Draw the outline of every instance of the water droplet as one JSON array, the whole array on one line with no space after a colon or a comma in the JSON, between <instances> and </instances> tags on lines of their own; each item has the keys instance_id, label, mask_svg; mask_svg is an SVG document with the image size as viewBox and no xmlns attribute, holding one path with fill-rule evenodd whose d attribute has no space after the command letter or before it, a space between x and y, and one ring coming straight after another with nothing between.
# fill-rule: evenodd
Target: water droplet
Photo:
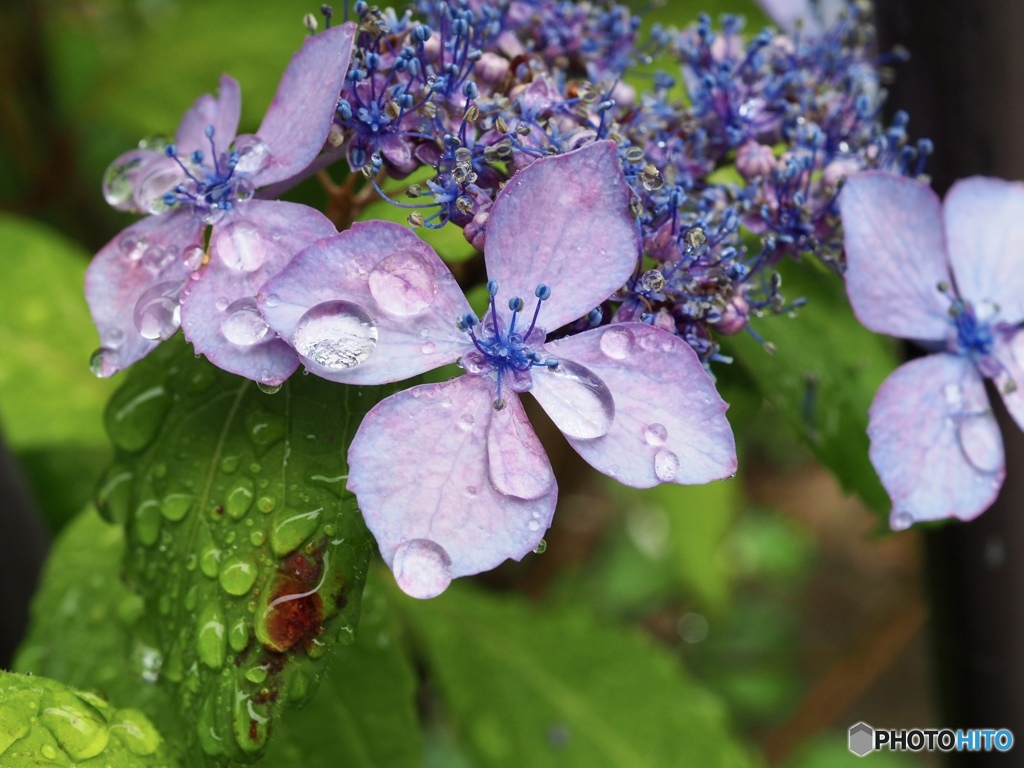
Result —
<instances>
[{"instance_id":1,"label":"water droplet","mask_svg":"<svg viewBox=\"0 0 1024 768\"><path fill-rule=\"evenodd\" d=\"M253 546L260 546L264 543L266 538L265 533L261 530L256 530L251 533L249 538Z\"/></svg>"},{"instance_id":2,"label":"water droplet","mask_svg":"<svg viewBox=\"0 0 1024 768\"><path fill-rule=\"evenodd\" d=\"M174 261L174 255L171 249L162 246L158 244L152 244L147 246L143 252L141 260L143 266L157 274Z\"/></svg>"},{"instance_id":3,"label":"water droplet","mask_svg":"<svg viewBox=\"0 0 1024 768\"><path fill-rule=\"evenodd\" d=\"M109 377L120 370L120 355L116 350L105 347L100 347L94 351L90 357L89 366L91 371L96 377L101 378Z\"/></svg>"},{"instance_id":4,"label":"water droplet","mask_svg":"<svg viewBox=\"0 0 1024 768\"><path fill-rule=\"evenodd\" d=\"M48 744L45 744L40 751L43 758L47 760L54 760L57 756L57 750L52 746Z\"/></svg>"},{"instance_id":5,"label":"water droplet","mask_svg":"<svg viewBox=\"0 0 1024 768\"><path fill-rule=\"evenodd\" d=\"M425 599L435 597L445 590L452 580L452 562L446 550L438 544L428 539L413 539L400 545L395 552L392 564L392 569L399 587L408 594L416 598Z\"/></svg>"},{"instance_id":6,"label":"water droplet","mask_svg":"<svg viewBox=\"0 0 1024 768\"><path fill-rule=\"evenodd\" d=\"M595 438L607 434L613 422L615 410L613 397L604 382L589 369L572 361L562 359L556 368L535 369L533 394L559 429L569 437L581 439Z\"/></svg>"},{"instance_id":7,"label":"water droplet","mask_svg":"<svg viewBox=\"0 0 1024 768\"><path fill-rule=\"evenodd\" d=\"M530 520L528 523L528 527L530 531L535 532L541 529L541 523L535 520Z\"/></svg>"},{"instance_id":8,"label":"water droplet","mask_svg":"<svg viewBox=\"0 0 1024 768\"><path fill-rule=\"evenodd\" d=\"M199 657L202 662L212 669L218 669L223 666L226 655L226 631L223 613L217 600L207 600L200 609L197 620L197 627L196 644Z\"/></svg>"},{"instance_id":9,"label":"water droplet","mask_svg":"<svg viewBox=\"0 0 1024 768\"><path fill-rule=\"evenodd\" d=\"M169 210L170 206L164 200L165 195L173 192L174 187L186 180L183 171L171 158L165 158L148 164L144 170L145 174L138 185L136 201L143 210L151 214L159 214Z\"/></svg>"},{"instance_id":10,"label":"water droplet","mask_svg":"<svg viewBox=\"0 0 1024 768\"><path fill-rule=\"evenodd\" d=\"M245 678L250 682L256 684L260 684L266 680L268 675L268 670L266 666L256 666L248 669L245 673Z\"/></svg>"},{"instance_id":11,"label":"water droplet","mask_svg":"<svg viewBox=\"0 0 1024 768\"><path fill-rule=\"evenodd\" d=\"M109 731L104 717L95 707L69 691L45 691L40 704L41 710L39 721L53 736L66 753L74 760L86 760L102 753L106 747L109 740Z\"/></svg>"},{"instance_id":12,"label":"water droplet","mask_svg":"<svg viewBox=\"0 0 1024 768\"><path fill-rule=\"evenodd\" d=\"M662 482L670 482L674 481L678 474L680 467L679 459L673 452L665 450L660 450L655 454L654 461L654 469L656 477Z\"/></svg>"},{"instance_id":13,"label":"water droplet","mask_svg":"<svg viewBox=\"0 0 1024 768\"><path fill-rule=\"evenodd\" d=\"M261 409L253 409L248 412L245 419L246 431L256 450L258 455L262 455L268 448L283 439L287 432L287 423L279 415L269 413Z\"/></svg>"},{"instance_id":14,"label":"water droplet","mask_svg":"<svg viewBox=\"0 0 1024 768\"><path fill-rule=\"evenodd\" d=\"M146 447L156 435L162 422L164 416L172 401L162 385L157 385L141 391L124 387L115 394L105 414L105 423L109 436L118 447L129 452L136 452Z\"/></svg>"},{"instance_id":15,"label":"water droplet","mask_svg":"<svg viewBox=\"0 0 1024 768\"><path fill-rule=\"evenodd\" d=\"M182 254L182 262L185 268L191 272L197 270L202 266L205 255L203 247L194 244L194 246L186 247Z\"/></svg>"},{"instance_id":16,"label":"water droplet","mask_svg":"<svg viewBox=\"0 0 1024 768\"><path fill-rule=\"evenodd\" d=\"M280 297L276 294L268 294L264 300L265 306L269 308L274 308L280 305L281 302Z\"/></svg>"},{"instance_id":17,"label":"water droplet","mask_svg":"<svg viewBox=\"0 0 1024 768\"><path fill-rule=\"evenodd\" d=\"M154 499L149 499L144 501L136 508L134 516L134 533L142 544L150 546L156 543L159 537L161 518L160 504Z\"/></svg>"},{"instance_id":18,"label":"water droplet","mask_svg":"<svg viewBox=\"0 0 1024 768\"><path fill-rule=\"evenodd\" d=\"M890 526L893 531L900 531L908 529L913 525L914 519L912 515L904 511L900 511L894 509L890 517Z\"/></svg>"},{"instance_id":19,"label":"water droplet","mask_svg":"<svg viewBox=\"0 0 1024 768\"><path fill-rule=\"evenodd\" d=\"M473 498L477 496L478 490L476 486L471 485L466 487L465 491L466 497Z\"/></svg>"},{"instance_id":20,"label":"water droplet","mask_svg":"<svg viewBox=\"0 0 1024 768\"><path fill-rule=\"evenodd\" d=\"M426 355L433 354L436 350L436 345L432 342L425 342L421 347L421 352Z\"/></svg>"},{"instance_id":21,"label":"water droplet","mask_svg":"<svg viewBox=\"0 0 1024 768\"><path fill-rule=\"evenodd\" d=\"M170 338L180 325L180 297L183 281L167 281L155 285L143 293L135 304L133 316L135 325L139 332L144 338L152 340L164 340Z\"/></svg>"},{"instance_id":22,"label":"water droplet","mask_svg":"<svg viewBox=\"0 0 1024 768\"><path fill-rule=\"evenodd\" d=\"M101 333L101 341L104 347L115 350L121 347L125 339L125 333L119 328L113 327L105 329Z\"/></svg>"},{"instance_id":23,"label":"water droplet","mask_svg":"<svg viewBox=\"0 0 1024 768\"><path fill-rule=\"evenodd\" d=\"M1004 467L1004 453L1001 435L997 423L991 413L987 411L980 414L965 415L955 420L957 438L964 456L973 467L983 473L997 473Z\"/></svg>"},{"instance_id":24,"label":"water droplet","mask_svg":"<svg viewBox=\"0 0 1024 768\"><path fill-rule=\"evenodd\" d=\"M276 556L281 557L297 549L302 543L316 532L323 509L322 507L301 514L288 514L291 510L286 507L281 510L270 533L271 548Z\"/></svg>"},{"instance_id":25,"label":"water droplet","mask_svg":"<svg viewBox=\"0 0 1024 768\"><path fill-rule=\"evenodd\" d=\"M110 730L127 749L131 753L138 756L147 756L155 753L161 741L159 734L143 713L134 709L121 709L116 711L111 720Z\"/></svg>"},{"instance_id":26,"label":"water droplet","mask_svg":"<svg viewBox=\"0 0 1024 768\"><path fill-rule=\"evenodd\" d=\"M463 431L469 431L475 424L475 418L469 413L463 413L458 419L457 423Z\"/></svg>"},{"instance_id":27,"label":"water droplet","mask_svg":"<svg viewBox=\"0 0 1024 768\"><path fill-rule=\"evenodd\" d=\"M110 522L120 524L127 522L132 488L135 477L134 473L122 465L115 464L108 469L100 482L96 492L96 504L102 515Z\"/></svg>"},{"instance_id":28,"label":"water droplet","mask_svg":"<svg viewBox=\"0 0 1024 768\"><path fill-rule=\"evenodd\" d=\"M240 346L250 346L263 340L267 334L269 326L256 304L256 300L250 296L237 300L226 307L225 311L226 315L221 322L221 330L227 341Z\"/></svg>"},{"instance_id":29,"label":"water droplet","mask_svg":"<svg viewBox=\"0 0 1024 768\"><path fill-rule=\"evenodd\" d=\"M227 297L219 297L215 302L215 309L220 312L224 312L226 310L230 303Z\"/></svg>"},{"instance_id":30,"label":"water droplet","mask_svg":"<svg viewBox=\"0 0 1024 768\"><path fill-rule=\"evenodd\" d=\"M102 184L102 191L104 198L109 205L119 210L130 211L135 209L134 202L135 182L137 174L147 155L142 153L132 152L123 155L110 164L104 173Z\"/></svg>"},{"instance_id":31,"label":"water droplet","mask_svg":"<svg viewBox=\"0 0 1024 768\"><path fill-rule=\"evenodd\" d=\"M237 471L240 459L239 455L235 454L224 456L221 462L220 468L223 473L227 474L231 474Z\"/></svg>"},{"instance_id":32,"label":"water droplet","mask_svg":"<svg viewBox=\"0 0 1024 768\"><path fill-rule=\"evenodd\" d=\"M248 624L246 620L243 618L236 621L231 627L229 631L229 644L234 651L239 653L243 651L248 644L249 636Z\"/></svg>"},{"instance_id":33,"label":"water droplet","mask_svg":"<svg viewBox=\"0 0 1024 768\"><path fill-rule=\"evenodd\" d=\"M257 382L257 387L264 393L270 395L276 394L281 391L283 384L270 385L262 382Z\"/></svg>"},{"instance_id":34,"label":"water droplet","mask_svg":"<svg viewBox=\"0 0 1024 768\"><path fill-rule=\"evenodd\" d=\"M164 497L160 505L160 510L166 519L172 521L179 521L185 517L191 508L194 501L194 496L186 493L170 493Z\"/></svg>"},{"instance_id":35,"label":"water droplet","mask_svg":"<svg viewBox=\"0 0 1024 768\"><path fill-rule=\"evenodd\" d=\"M377 327L372 318L358 305L343 301L329 301L317 305L308 310L298 322L292 335L292 344L300 355L328 370L343 370L359 364L366 360L375 348L378 336Z\"/></svg>"},{"instance_id":36,"label":"water droplet","mask_svg":"<svg viewBox=\"0 0 1024 768\"><path fill-rule=\"evenodd\" d=\"M653 423L643 428L643 435L646 442L652 446L661 446L666 442L668 435L666 427L659 423Z\"/></svg>"},{"instance_id":37,"label":"water droplet","mask_svg":"<svg viewBox=\"0 0 1024 768\"><path fill-rule=\"evenodd\" d=\"M537 546L533 551L536 554L543 554L547 549L547 543L545 539L541 539Z\"/></svg>"},{"instance_id":38,"label":"water droplet","mask_svg":"<svg viewBox=\"0 0 1024 768\"><path fill-rule=\"evenodd\" d=\"M952 413L958 413L962 410L963 400L961 387L955 383L947 383L943 389L944 398Z\"/></svg>"},{"instance_id":39,"label":"water droplet","mask_svg":"<svg viewBox=\"0 0 1024 768\"><path fill-rule=\"evenodd\" d=\"M275 501L272 497L262 496L257 502L257 506L260 511L264 513L269 513L275 508Z\"/></svg>"},{"instance_id":40,"label":"water droplet","mask_svg":"<svg viewBox=\"0 0 1024 768\"><path fill-rule=\"evenodd\" d=\"M239 220L215 230L211 243L211 252L230 268L243 272L254 272L264 265L268 259L275 255L278 248L259 227L247 220Z\"/></svg>"},{"instance_id":41,"label":"water droplet","mask_svg":"<svg viewBox=\"0 0 1024 768\"><path fill-rule=\"evenodd\" d=\"M436 292L436 285L433 268L422 254L414 251L404 251L390 255L378 263L370 273L368 280L369 291L381 309L391 314L401 316L411 316L423 311L433 302Z\"/></svg>"},{"instance_id":42,"label":"water droplet","mask_svg":"<svg viewBox=\"0 0 1024 768\"><path fill-rule=\"evenodd\" d=\"M252 480L247 477L240 477L228 492L227 498L225 504L226 511L229 516L234 519L240 519L246 514L252 503L254 496L254 490Z\"/></svg>"},{"instance_id":43,"label":"water droplet","mask_svg":"<svg viewBox=\"0 0 1024 768\"><path fill-rule=\"evenodd\" d=\"M248 174L254 174L264 168L270 159L270 147L256 135L247 134L236 137L234 144L234 148L237 153L237 162L235 166L235 173Z\"/></svg>"}]
</instances>

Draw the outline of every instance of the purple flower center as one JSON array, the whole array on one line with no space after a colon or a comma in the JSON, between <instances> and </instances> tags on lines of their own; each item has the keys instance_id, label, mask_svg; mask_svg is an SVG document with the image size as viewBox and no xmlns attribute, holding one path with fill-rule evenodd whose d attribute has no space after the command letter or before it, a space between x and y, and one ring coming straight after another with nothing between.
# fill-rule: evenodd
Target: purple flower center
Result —
<instances>
[{"instance_id":1,"label":"purple flower center","mask_svg":"<svg viewBox=\"0 0 1024 768\"><path fill-rule=\"evenodd\" d=\"M221 213L231 210L235 204L252 198L255 190L252 177L264 167L269 157L269 147L256 136L239 137L227 153L219 152L214 139L214 129L212 125L204 130L210 145L210 159L199 148L183 159L178 153L176 145L172 144L165 147L165 154L179 165L186 178L184 182L177 184L163 196L163 203L168 207L183 204L191 205L196 216L209 224Z\"/></svg>"},{"instance_id":2,"label":"purple flower center","mask_svg":"<svg viewBox=\"0 0 1024 768\"><path fill-rule=\"evenodd\" d=\"M468 315L460 321L459 327L469 335L476 349L461 358L460 365L472 376L494 371L496 379L497 396L492 405L499 411L506 405L502 395L503 384L507 383L514 391L523 392L532 388L531 368L540 366L555 368L560 364L553 358L543 359L532 347L542 345L547 334L536 325L542 303L551 296L550 288L544 284L538 285L535 291L537 302L529 327L523 330L519 316L525 305L521 297L510 298L508 305L512 314L507 326L496 308L497 281L491 280L488 284L490 299L490 311L481 324L474 316Z\"/></svg>"},{"instance_id":3,"label":"purple flower center","mask_svg":"<svg viewBox=\"0 0 1024 768\"><path fill-rule=\"evenodd\" d=\"M951 303L949 311L957 334L948 340L947 347L950 352L969 357L983 376L993 379L1007 371L994 354L994 345L999 335L1013 329L1005 323L995 321L999 311L997 306L987 302L982 304L980 313L971 302L967 302L953 294L947 285L941 283L938 289L949 296ZM1006 385L1015 389L1016 385L1011 379Z\"/></svg>"}]
</instances>

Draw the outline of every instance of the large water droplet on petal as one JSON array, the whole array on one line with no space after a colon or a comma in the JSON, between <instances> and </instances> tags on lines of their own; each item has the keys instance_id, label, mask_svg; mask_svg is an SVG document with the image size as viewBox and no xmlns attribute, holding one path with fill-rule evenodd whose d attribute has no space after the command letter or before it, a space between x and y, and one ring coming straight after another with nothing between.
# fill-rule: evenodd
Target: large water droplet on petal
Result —
<instances>
[{"instance_id":1,"label":"large water droplet on petal","mask_svg":"<svg viewBox=\"0 0 1024 768\"><path fill-rule=\"evenodd\" d=\"M678 475L680 467L680 463L676 454L667 450L660 450L655 454L654 461L654 468L656 477L662 482L671 482L675 480Z\"/></svg>"},{"instance_id":2,"label":"large water droplet on petal","mask_svg":"<svg viewBox=\"0 0 1024 768\"><path fill-rule=\"evenodd\" d=\"M150 244L144 250L141 259L143 266L157 274L174 261L175 251L173 247L166 248L157 244Z\"/></svg>"},{"instance_id":3,"label":"large water droplet on petal","mask_svg":"<svg viewBox=\"0 0 1024 768\"><path fill-rule=\"evenodd\" d=\"M238 160L235 166L235 173L253 174L263 169L270 160L270 148L262 139L255 135L248 134L235 137L234 148L238 155Z\"/></svg>"},{"instance_id":4,"label":"large water droplet on petal","mask_svg":"<svg viewBox=\"0 0 1024 768\"><path fill-rule=\"evenodd\" d=\"M198 245L194 245L185 248L182 254L182 262L185 268L190 271L194 271L198 269L202 266L205 255L204 247Z\"/></svg>"},{"instance_id":5,"label":"large water droplet on petal","mask_svg":"<svg viewBox=\"0 0 1024 768\"><path fill-rule=\"evenodd\" d=\"M377 264L370 273L368 280L370 292L381 308L388 313L400 316L411 316L423 311L433 302L436 292L436 284L433 274L433 268L419 252L404 251L390 255Z\"/></svg>"},{"instance_id":6,"label":"large water droplet on petal","mask_svg":"<svg viewBox=\"0 0 1024 768\"><path fill-rule=\"evenodd\" d=\"M221 331L227 340L239 346L250 346L264 340L270 327L257 307L255 298L246 297L235 301L225 308L225 315L221 322Z\"/></svg>"},{"instance_id":7,"label":"large water droplet on petal","mask_svg":"<svg viewBox=\"0 0 1024 768\"><path fill-rule=\"evenodd\" d=\"M134 311L134 321L137 329L144 338L152 340L163 340L171 337L180 325L180 294L184 283L177 281L166 281L158 284L145 291L136 303Z\"/></svg>"},{"instance_id":8,"label":"large water droplet on petal","mask_svg":"<svg viewBox=\"0 0 1024 768\"><path fill-rule=\"evenodd\" d=\"M610 358L617 360L624 360L631 355L634 343L633 335L630 329L620 326L612 326L607 328L603 333L599 341L600 350Z\"/></svg>"},{"instance_id":9,"label":"large water droplet on petal","mask_svg":"<svg viewBox=\"0 0 1024 768\"><path fill-rule=\"evenodd\" d=\"M131 262L136 262L140 260L148 244L146 238L127 231L118 238L118 247L120 251L127 260Z\"/></svg>"},{"instance_id":10,"label":"large water droplet on petal","mask_svg":"<svg viewBox=\"0 0 1024 768\"><path fill-rule=\"evenodd\" d=\"M595 438L607 434L613 422L615 411L612 394L602 380L590 370L575 362L562 359L556 368L539 368L535 370L533 394L549 416L564 434L572 438L585 439Z\"/></svg>"},{"instance_id":11,"label":"large water droplet on petal","mask_svg":"<svg viewBox=\"0 0 1024 768\"><path fill-rule=\"evenodd\" d=\"M414 539L401 544L396 550L392 564L392 569L399 587L410 596L422 599L432 598L442 593L452 581L452 563L450 557L444 548L435 542L427 539Z\"/></svg>"},{"instance_id":12,"label":"large water droplet on petal","mask_svg":"<svg viewBox=\"0 0 1024 768\"><path fill-rule=\"evenodd\" d=\"M260 268L277 248L272 239L267 236L260 227L249 221L244 220L233 222L215 230L210 250L229 267L244 272L252 272Z\"/></svg>"},{"instance_id":13,"label":"large water droplet on petal","mask_svg":"<svg viewBox=\"0 0 1024 768\"><path fill-rule=\"evenodd\" d=\"M104 198L108 204L117 209L125 211L135 211L134 197L135 189L135 181L139 170L147 155L131 152L117 158L105 171L102 182L102 190Z\"/></svg>"},{"instance_id":14,"label":"large water droplet on petal","mask_svg":"<svg viewBox=\"0 0 1024 768\"><path fill-rule=\"evenodd\" d=\"M292 335L292 344L299 354L328 370L344 370L364 362L374 350L378 339L377 326L371 317L358 305L343 301L331 301L319 304L308 310L299 320Z\"/></svg>"},{"instance_id":15,"label":"large water droplet on petal","mask_svg":"<svg viewBox=\"0 0 1024 768\"><path fill-rule=\"evenodd\" d=\"M161 158L149 164L139 172L143 175L137 189L136 196L136 201L139 207L148 213L156 215L166 212L170 207L164 199L165 195L173 192L174 187L185 182L187 178L181 168L172 160L168 158Z\"/></svg>"},{"instance_id":16,"label":"large water droplet on petal","mask_svg":"<svg viewBox=\"0 0 1024 768\"><path fill-rule=\"evenodd\" d=\"M91 372L97 377L102 378L108 377L120 370L120 354L115 350L108 347L100 347L91 354L89 364Z\"/></svg>"},{"instance_id":17,"label":"large water droplet on petal","mask_svg":"<svg viewBox=\"0 0 1024 768\"><path fill-rule=\"evenodd\" d=\"M955 423L959 444L966 459L975 469L985 473L996 473L1004 466L1004 455L1001 435L997 424L990 411L982 414L961 416Z\"/></svg>"}]
</instances>

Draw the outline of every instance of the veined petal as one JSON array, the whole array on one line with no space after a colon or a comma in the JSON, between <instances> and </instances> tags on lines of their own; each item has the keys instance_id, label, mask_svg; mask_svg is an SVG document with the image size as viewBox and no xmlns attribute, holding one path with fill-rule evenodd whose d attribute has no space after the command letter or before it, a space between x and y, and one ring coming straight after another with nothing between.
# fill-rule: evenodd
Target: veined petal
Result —
<instances>
[{"instance_id":1,"label":"veined petal","mask_svg":"<svg viewBox=\"0 0 1024 768\"><path fill-rule=\"evenodd\" d=\"M205 133L208 126L212 126L214 130L213 138L219 153L226 153L237 132L240 115L241 103L240 87L235 79L227 75L221 75L218 97L207 94L201 95L185 114L176 132L176 143L179 155L185 157L200 149L207 157L211 157L211 144Z\"/></svg>"},{"instance_id":2,"label":"veined petal","mask_svg":"<svg viewBox=\"0 0 1024 768\"><path fill-rule=\"evenodd\" d=\"M189 248L202 245L202 225L187 212L175 212L148 217L131 225L100 250L91 263L85 276L85 294L104 349L109 350L102 358L102 376L110 376L145 356L163 339L174 333L179 325L178 293L191 274L181 257ZM137 316L143 328L136 323Z\"/></svg>"},{"instance_id":3,"label":"veined petal","mask_svg":"<svg viewBox=\"0 0 1024 768\"><path fill-rule=\"evenodd\" d=\"M943 215L951 265L960 297L977 305L982 302L991 302L999 306L998 320L1014 324L1024 320L1024 271L1020 267L1017 257L1024 252L1024 184L992 178L974 177L955 182L944 201Z\"/></svg>"},{"instance_id":4,"label":"veined petal","mask_svg":"<svg viewBox=\"0 0 1024 768\"><path fill-rule=\"evenodd\" d=\"M1002 371L995 381L1004 402L1011 415L1021 429L1024 429L1024 333L1018 330L1007 338L999 337L995 343L993 353L995 358L1002 367Z\"/></svg>"},{"instance_id":5,"label":"veined petal","mask_svg":"<svg viewBox=\"0 0 1024 768\"><path fill-rule=\"evenodd\" d=\"M310 371L332 380L356 384L378 384L405 379L452 362L472 347L466 334L456 329L455 323L471 309L447 267L429 246L403 226L382 221L356 222L352 228L306 248L281 272L260 289L260 306L272 329L295 345ZM335 346L358 342L367 329L366 318L373 325L374 341L366 356L333 354ZM351 304L365 314L362 326L355 325L358 314Z\"/></svg>"},{"instance_id":6,"label":"veined petal","mask_svg":"<svg viewBox=\"0 0 1024 768\"><path fill-rule=\"evenodd\" d=\"M256 134L270 149L269 161L255 177L254 183L261 187L295 176L312 163L324 146L349 64L356 28L355 22L348 22L307 38L302 47L291 59L282 77L275 95Z\"/></svg>"},{"instance_id":7,"label":"veined petal","mask_svg":"<svg viewBox=\"0 0 1024 768\"><path fill-rule=\"evenodd\" d=\"M313 241L336 231L326 216L311 208L288 202L251 200L239 204L214 227L210 240L210 261L186 288L182 303L181 320L185 336L194 346L197 353L205 355L220 368L269 385L280 384L298 367L298 358L290 346L272 332L255 302L259 287L288 263L292 255Z\"/></svg>"},{"instance_id":8,"label":"veined petal","mask_svg":"<svg viewBox=\"0 0 1024 768\"><path fill-rule=\"evenodd\" d=\"M939 199L927 185L888 173L871 171L849 177L838 199L844 228L847 261L846 288L853 308L859 320L870 330L902 338L925 340L944 340L951 327L948 312L950 300L937 289L940 283L951 284Z\"/></svg>"},{"instance_id":9,"label":"veined petal","mask_svg":"<svg viewBox=\"0 0 1024 768\"><path fill-rule=\"evenodd\" d=\"M558 360L567 359L582 364L599 376L611 393L615 402L614 420L606 435L592 439L567 438L575 450L596 469L629 486L644 488L667 482L698 484L730 476L736 472L737 461L734 436L725 414L727 407L691 347L673 334L643 323L625 323L598 328L548 344L545 349Z\"/></svg>"},{"instance_id":10,"label":"veined petal","mask_svg":"<svg viewBox=\"0 0 1024 768\"><path fill-rule=\"evenodd\" d=\"M518 296L529 302L539 284L551 286L551 296L544 304L540 322L551 331L587 314L626 282L639 259L639 240L628 206L630 192L619 163L616 147L612 141L600 141L567 154L540 159L512 177L495 199L487 224L485 255L488 277L497 281L502 301Z\"/></svg>"},{"instance_id":11,"label":"veined petal","mask_svg":"<svg viewBox=\"0 0 1024 768\"><path fill-rule=\"evenodd\" d=\"M871 439L870 458L892 501L891 525L896 529L905 528L915 522L953 517L968 521L983 512L995 500L1005 476L1002 438L988 401L980 375L968 358L942 353L917 359L900 366L881 386L871 407L868 433Z\"/></svg>"},{"instance_id":12,"label":"veined petal","mask_svg":"<svg viewBox=\"0 0 1024 768\"><path fill-rule=\"evenodd\" d=\"M511 405L516 396L510 393L506 409L517 409L495 421L490 377L463 376L443 383L418 386L384 399L366 415L349 449L349 488L356 496L365 520L402 589L415 597L430 598L444 591L451 579L492 569L508 558L519 560L538 546L553 516L557 492L554 482L546 493L529 500L499 492L491 480L496 476L518 488L518 477L537 468L540 457L528 442L520 452L514 449L516 434L524 435L520 404ZM489 456L488 442L499 444L498 456ZM505 434L488 437L494 429Z\"/></svg>"},{"instance_id":13,"label":"veined petal","mask_svg":"<svg viewBox=\"0 0 1024 768\"><path fill-rule=\"evenodd\" d=\"M550 492L555 487L555 479L550 462L525 414L522 404L517 396L506 398L505 408L493 413L487 431L487 445L489 476L497 492L526 500L539 498Z\"/></svg>"}]
</instances>

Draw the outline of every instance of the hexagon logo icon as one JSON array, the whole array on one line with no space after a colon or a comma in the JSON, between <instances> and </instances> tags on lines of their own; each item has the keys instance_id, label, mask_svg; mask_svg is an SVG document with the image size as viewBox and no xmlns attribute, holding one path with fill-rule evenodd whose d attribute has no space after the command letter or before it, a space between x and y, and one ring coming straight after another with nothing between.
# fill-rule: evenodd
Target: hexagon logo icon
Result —
<instances>
[{"instance_id":1,"label":"hexagon logo icon","mask_svg":"<svg viewBox=\"0 0 1024 768\"><path fill-rule=\"evenodd\" d=\"M849 750L856 755L862 757L873 751L873 728L865 723L859 722L849 728L848 744Z\"/></svg>"}]
</instances>

